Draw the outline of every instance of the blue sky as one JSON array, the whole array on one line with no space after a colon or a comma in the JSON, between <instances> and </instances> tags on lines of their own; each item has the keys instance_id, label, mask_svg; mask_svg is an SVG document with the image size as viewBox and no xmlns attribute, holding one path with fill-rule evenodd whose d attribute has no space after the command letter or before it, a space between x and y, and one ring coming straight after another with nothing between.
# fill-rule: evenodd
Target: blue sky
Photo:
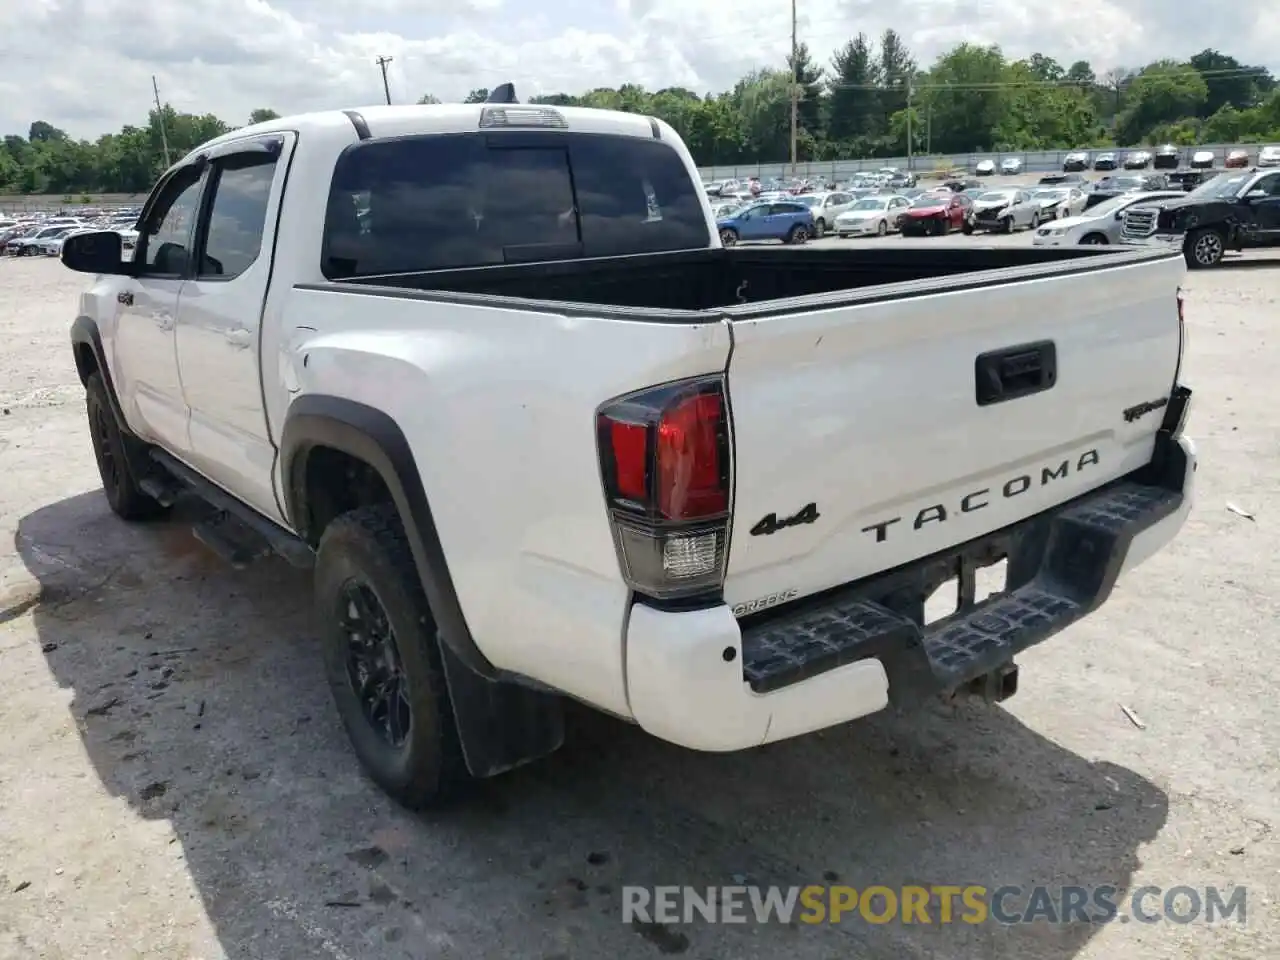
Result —
<instances>
[{"instance_id":1,"label":"blue sky","mask_svg":"<svg viewBox=\"0 0 1280 960\"><path fill-rule=\"evenodd\" d=\"M155 73L163 96L179 110L215 113L232 123L244 123L250 110L263 105L287 113L381 102L384 95L375 56L393 56L389 80L395 102L412 102L424 93L455 100L474 87L513 81L520 96L634 82L653 88L680 84L702 92L725 89L750 68L781 65L789 46L789 0L226 0L178 3L172 0L15 0L0 6L0 133L25 133L32 120L44 119L78 136L93 137L145 119ZM1249 62L1280 68L1280 18L1269 12L1276 0L1235 0L1195 9L1161 0L1070 0L1062 3L1031 4L1018 0L799 0L800 36L822 61L859 29L875 36L889 26L900 31L923 64L960 40L1000 44L1011 57L1041 51L1064 62L1088 58L1098 71L1166 56L1183 58L1209 45Z\"/></svg>"}]
</instances>

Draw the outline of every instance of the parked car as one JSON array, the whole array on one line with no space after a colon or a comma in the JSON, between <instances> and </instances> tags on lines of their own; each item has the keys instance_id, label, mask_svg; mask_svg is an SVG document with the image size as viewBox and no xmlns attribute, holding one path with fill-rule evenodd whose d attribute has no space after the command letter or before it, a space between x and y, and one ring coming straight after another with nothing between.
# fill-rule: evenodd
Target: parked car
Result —
<instances>
[{"instance_id":1,"label":"parked car","mask_svg":"<svg viewBox=\"0 0 1280 960\"><path fill-rule=\"evenodd\" d=\"M1116 170L1118 165L1117 156L1114 152L1107 152L1099 153L1095 158L1093 164L1094 170L1101 171Z\"/></svg>"},{"instance_id":2,"label":"parked car","mask_svg":"<svg viewBox=\"0 0 1280 960\"><path fill-rule=\"evenodd\" d=\"M1088 151L1081 150L1069 153L1064 157L1063 164L1063 172L1077 172L1086 170L1089 166L1090 156Z\"/></svg>"},{"instance_id":3,"label":"parked car","mask_svg":"<svg viewBox=\"0 0 1280 960\"><path fill-rule=\"evenodd\" d=\"M1231 169L1186 194L1126 211L1121 237L1124 243L1181 250L1188 266L1194 270L1219 266L1228 250L1280 246L1280 170L1269 169L1256 171Z\"/></svg>"},{"instance_id":4,"label":"parked car","mask_svg":"<svg viewBox=\"0 0 1280 960\"><path fill-rule=\"evenodd\" d=\"M1127 153L1124 158L1124 168L1127 170L1136 170L1145 169L1152 163L1152 154L1144 149Z\"/></svg>"},{"instance_id":5,"label":"parked car","mask_svg":"<svg viewBox=\"0 0 1280 960\"><path fill-rule=\"evenodd\" d=\"M203 143L166 172L148 202L136 260L125 264L109 230L71 238L61 263L91 279L69 332L106 504L122 520L186 519L212 553L243 564L270 552L308 570L315 613L284 630L316 631L315 654L353 748L368 776L400 804L421 809L553 752L564 742L564 703L578 700L688 749L744 751L962 689L1015 694L1017 656L1093 613L1123 577L1173 539L1191 511L1197 454L1182 430L1191 394L1179 381L1183 323L1175 298L1185 268L1175 255L1072 258L1073 250L842 248L753 257L721 250L689 152L671 125L631 113L512 103L508 84L499 104L375 108L280 118ZM946 618L926 624L921 599L950 580L959 597ZM975 601L975 570L1009 561L991 598ZM345 766L326 763L327 791L350 794ZM1162 410L1123 423L1120 401ZM758 753L742 761L767 778L771 759ZM136 550L158 549L157 537L135 537ZM229 215L239 230L211 229Z\"/></svg>"},{"instance_id":6,"label":"parked car","mask_svg":"<svg viewBox=\"0 0 1280 960\"><path fill-rule=\"evenodd\" d=\"M1203 169L1190 169L1171 172L1166 175L1167 185L1172 189L1180 189L1186 192L1190 192L1209 180L1219 175L1222 171L1216 168L1211 167Z\"/></svg>"},{"instance_id":7,"label":"parked car","mask_svg":"<svg viewBox=\"0 0 1280 960\"><path fill-rule=\"evenodd\" d=\"M812 211L808 205L792 201L750 204L727 217L717 220L717 227L723 246L732 246L741 241L753 241L776 240L789 244L802 244L814 234L814 220Z\"/></svg>"},{"instance_id":8,"label":"parked car","mask_svg":"<svg viewBox=\"0 0 1280 960\"><path fill-rule=\"evenodd\" d=\"M1259 153L1257 165L1260 168L1267 168L1280 166L1280 145L1268 145L1261 148Z\"/></svg>"},{"instance_id":9,"label":"parked car","mask_svg":"<svg viewBox=\"0 0 1280 960\"><path fill-rule=\"evenodd\" d=\"M1002 159L1000 166L1000 173L1003 175L1017 175L1022 172L1023 164L1022 159L1017 157L1009 157Z\"/></svg>"},{"instance_id":10,"label":"parked car","mask_svg":"<svg viewBox=\"0 0 1280 960\"><path fill-rule=\"evenodd\" d=\"M1249 154L1246 149L1238 148L1229 151L1224 162L1224 167L1229 169L1238 168L1245 168L1249 166Z\"/></svg>"},{"instance_id":11,"label":"parked car","mask_svg":"<svg viewBox=\"0 0 1280 960\"><path fill-rule=\"evenodd\" d=\"M1105 245L1120 243L1124 213L1129 208L1142 203L1181 196L1180 191L1145 191L1121 194L1108 198L1102 203L1087 209L1081 214L1061 219L1037 229L1032 241L1035 246Z\"/></svg>"},{"instance_id":12,"label":"parked car","mask_svg":"<svg viewBox=\"0 0 1280 960\"><path fill-rule=\"evenodd\" d=\"M1136 192L1149 192L1168 188L1167 177L1162 174L1123 174L1105 177L1091 185L1092 188L1086 194L1085 210L1103 203L1118 195Z\"/></svg>"},{"instance_id":13,"label":"parked car","mask_svg":"<svg viewBox=\"0 0 1280 960\"><path fill-rule=\"evenodd\" d=\"M1086 194L1077 187L1051 187L1036 190L1031 196L1031 201L1039 206L1040 221L1044 221L1063 218L1076 215L1084 209L1086 201Z\"/></svg>"},{"instance_id":14,"label":"parked car","mask_svg":"<svg viewBox=\"0 0 1280 960\"><path fill-rule=\"evenodd\" d=\"M891 175L886 183L887 186L893 189L898 189L914 187L919 183L917 177L913 172L905 171L899 171Z\"/></svg>"},{"instance_id":15,"label":"parked car","mask_svg":"<svg viewBox=\"0 0 1280 960\"><path fill-rule=\"evenodd\" d=\"M41 246L42 242L63 234L73 228L65 223L56 225L40 227L29 234L25 236L12 239L6 243L5 252L14 256L35 256L43 253Z\"/></svg>"},{"instance_id":16,"label":"parked car","mask_svg":"<svg viewBox=\"0 0 1280 960\"><path fill-rule=\"evenodd\" d=\"M795 201L809 207L813 215L813 237L820 239L833 227L838 216L852 207L857 199L849 193L841 192L825 192L799 195L795 197Z\"/></svg>"},{"instance_id":17,"label":"parked car","mask_svg":"<svg viewBox=\"0 0 1280 960\"><path fill-rule=\"evenodd\" d=\"M1193 169L1202 169L1214 167L1216 160L1213 151L1209 150L1199 150L1194 152L1188 166Z\"/></svg>"},{"instance_id":18,"label":"parked car","mask_svg":"<svg viewBox=\"0 0 1280 960\"><path fill-rule=\"evenodd\" d=\"M974 199L972 220L970 232L979 230L1009 233L1020 227L1034 229L1039 226L1041 219L1039 204L1031 202L1031 196L1027 191L1013 188L983 192Z\"/></svg>"},{"instance_id":19,"label":"parked car","mask_svg":"<svg viewBox=\"0 0 1280 960\"><path fill-rule=\"evenodd\" d=\"M955 229L964 229L972 213L972 201L964 193L940 193L924 194L912 202L900 215L899 228L904 236L944 235Z\"/></svg>"},{"instance_id":20,"label":"parked car","mask_svg":"<svg viewBox=\"0 0 1280 960\"><path fill-rule=\"evenodd\" d=\"M1154 169L1167 170L1176 170L1180 163L1180 150L1176 145L1166 144L1156 149L1153 160Z\"/></svg>"},{"instance_id":21,"label":"parked car","mask_svg":"<svg viewBox=\"0 0 1280 960\"><path fill-rule=\"evenodd\" d=\"M833 229L840 238L870 235L884 236L889 232L897 230L899 217L910 205L910 200L900 195L878 195L859 199L848 209L837 216Z\"/></svg>"},{"instance_id":22,"label":"parked car","mask_svg":"<svg viewBox=\"0 0 1280 960\"><path fill-rule=\"evenodd\" d=\"M1087 182L1082 174L1075 172L1064 172L1060 173L1049 173L1042 176L1037 181L1039 186L1063 186L1067 185L1076 186L1081 186Z\"/></svg>"},{"instance_id":23,"label":"parked car","mask_svg":"<svg viewBox=\"0 0 1280 960\"><path fill-rule=\"evenodd\" d=\"M975 175L980 176L991 176L995 174L995 164L993 160L985 159L978 162L974 169Z\"/></svg>"}]
</instances>

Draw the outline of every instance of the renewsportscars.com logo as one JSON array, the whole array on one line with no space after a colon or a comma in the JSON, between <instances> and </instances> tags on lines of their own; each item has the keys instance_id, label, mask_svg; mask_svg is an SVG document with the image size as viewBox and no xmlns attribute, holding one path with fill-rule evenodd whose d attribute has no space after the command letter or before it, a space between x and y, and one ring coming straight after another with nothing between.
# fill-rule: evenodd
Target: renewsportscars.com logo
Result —
<instances>
[{"instance_id":1,"label":"renewsportscars.com logo","mask_svg":"<svg viewBox=\"0 0 1280 960\"><path fill-rule=\"evenodd\" d=\"M803 887L732 886L695 888L686 886L622 887L623 922L630 923L687 924L699 920L710 923L793 923L819 924L858 921L874 924L1023 924L1194 923L1247 922L1247 888L1142 886L1127 893L1116 886L1035 886L929 885L852 887L812 885Z\"/></svg>"}]
</instances>

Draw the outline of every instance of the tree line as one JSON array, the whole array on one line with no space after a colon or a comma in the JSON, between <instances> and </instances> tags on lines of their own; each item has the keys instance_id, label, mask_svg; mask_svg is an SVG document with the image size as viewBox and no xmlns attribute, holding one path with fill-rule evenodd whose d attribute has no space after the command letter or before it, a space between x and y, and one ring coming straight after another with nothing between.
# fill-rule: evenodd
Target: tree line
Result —
<instances>
[{"instance_id":1,"label":"tree line","mask_svg":"<svg viewBox=\"0 0 1280 960\"><path fill-rule=\"evenodd\" d=\"M861 33L847 41L826 65L818 63L804 43L781 67L754 69L726 92L702 94L678 86L651 92L633 84L535 97L531 102L624 110L662 117L680 133L700 166L778 162L790 158L790 103L795 87L798 119L797 158L805 162L921 154L1043 150L1169 143L1280 142L1280 87L1269 71L1209 48L1184 61L1163 58L1134 69L1118 68L1098 74L1086 60L1064 65L1045 53L1010 61L999 47L960 43L922 69L900 35L889 29L878 40ZM234 127L216 116L181 113L167 105L151 112L145 126L127 126L92 142L74 139L45 121L32 122L28 137L6 136L0 149L0 193L144 192L166 165L165 144L173 158ZM265 107L250 114L250 123L278 116ZM489 90L473 89L466 102L483 102ZM418 103L440 102L428 93Z\"/></svg>"}]
</instances>

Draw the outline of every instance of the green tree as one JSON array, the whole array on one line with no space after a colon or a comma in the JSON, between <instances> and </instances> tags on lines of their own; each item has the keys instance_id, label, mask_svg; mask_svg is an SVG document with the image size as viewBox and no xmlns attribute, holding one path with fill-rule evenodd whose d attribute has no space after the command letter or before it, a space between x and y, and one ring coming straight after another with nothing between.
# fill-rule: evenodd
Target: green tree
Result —
<instances>
[{"instance_id":1,"label":"green tree","mask_svg":"<svg viewBox=\"0 0 1280 960\"><path fill-rule=\"evenodd\" d=\"M441 102L437 97L429 93L423 95L417 100L417 104L421 105L432 104L440 104Z\"/></svg>"},{"instance_id":2,"label":"green tree","mask_svg":"<svg viewBox=\"0 0 1280 960\"><path fill-rule=\"evenodd\" d=\"M815 63L806 44L797 44L794 63L791 56L787 56L787 69L792 72L798 87L797 127L812 140L820 138L823 132L823 120L826 109L826 93L823 68Z\"/></svg>"},{"instance_id":3,"label":"green tree","mask_svg":"<svg viewBox=\"0 0 1280 960\"><path fill-rule=\"evenodd\" d=\"M829 113L827 134L832 140L861 145L882 131L884 118L879 106L880 64L865 33L860 33L836 52L832 61L829 84Z\"/></svg>"},{"instance_id":4,"label":"green tree","mask_svg":"<svg viewBox=\"0 0 1280 960\"><path fill-rule=\"evenodd\" d=\"M1199 73L1205 84L1206 95L1200 106L1200 116L1209 116L1229 105L1238 110L1245 110L1253 106L1258 98L1258 82L1262 75L1269 75L1264 68L1249 68L1234 58L1213 49L1205 49L1190 58L1189 65Z\"/></svg>"},{"instance_id":5,"label":"green tree","mask_svg":"<svg viewBox=\"0 0 1280 960\"><path fill-rule=\"evenodd\" d=\"M473 104L484 103L488 98L491 91L487 88L475 88L468 93L462 102L469 104Z\"/></svg>"},{"instance_id":6,"label":"green tree","mask_svg":"<svg viewBox=\"0 0 1280 960\"><path fill-rule=\"evenodd\" d=\"M250 115L250 124L255 124L277 119L281 116L271 108L257 108L252 111Z\"/></svg>"},{"instance_id":7,"label":"green tree","mask_svg":"<svg viewBox=\"0 0 1280 960\"><path fill-rule=\"evenodd\" d=\"M1157 125L1168 124L1183 118L1197 116L1208 96L1207 86L1201 74L1187 64L1172 60L1160 60L1148 65L1129 83L1126 96L1127 104L1116 120L1116 136L1122 143L1141 143L1145 134Z\"/></svg>"}]
</instances>

